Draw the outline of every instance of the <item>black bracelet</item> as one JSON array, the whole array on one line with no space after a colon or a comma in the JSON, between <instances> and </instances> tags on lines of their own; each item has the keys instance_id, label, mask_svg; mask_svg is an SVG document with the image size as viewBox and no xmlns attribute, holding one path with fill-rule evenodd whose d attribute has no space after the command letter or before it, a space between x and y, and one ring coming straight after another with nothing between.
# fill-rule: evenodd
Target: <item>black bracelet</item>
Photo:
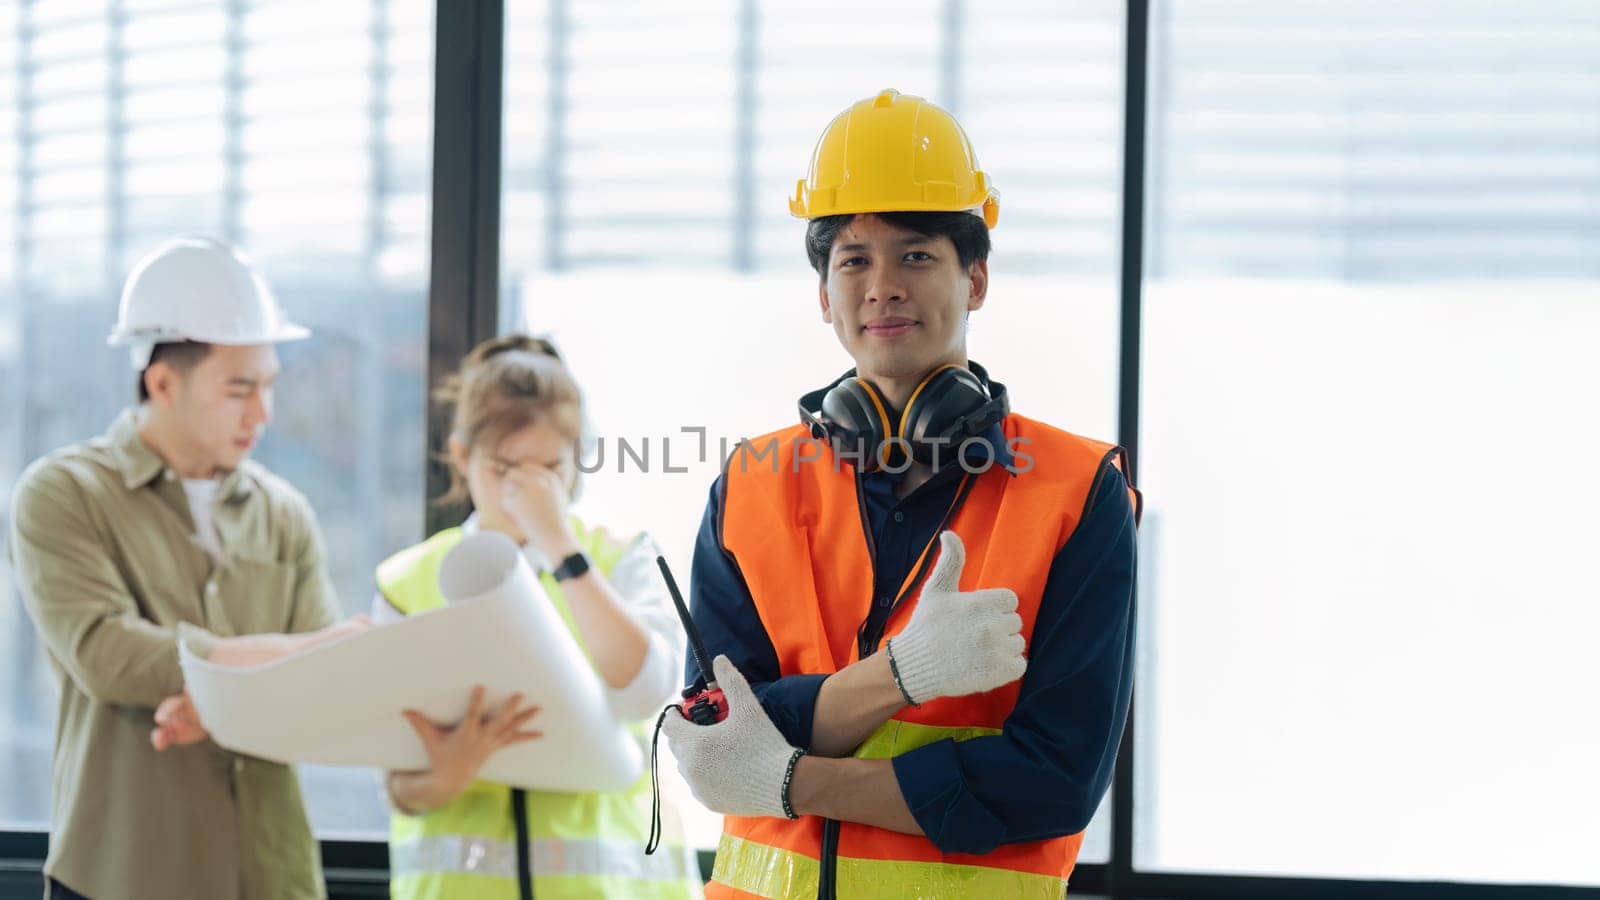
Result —
<instances>
[{"instance_id":1,"label":"black bracelet","mask_svg":"<svg viewBox=\"0 0 1600 900\"><path fill-rule=\"evenodd\" d=\"M885 642L885 650L894 683L899 690L906 703L913 707L920 707L920 704L913 700L903 684L892 649L892 639Z\"/></svg>"},{"instance_id":2,"label":"black bracelet","mask_svg":"<svg viewBox=\"0 0 1600 900\"><path fill-rule=\"evenodd\" d=\"M790 791L794 771L799 759L804 755L804 750L795 749L787 765L781 789L781 801L782 809L786 817L792 820L799 818L791 806Z\"/></svg>"}]
</instances>

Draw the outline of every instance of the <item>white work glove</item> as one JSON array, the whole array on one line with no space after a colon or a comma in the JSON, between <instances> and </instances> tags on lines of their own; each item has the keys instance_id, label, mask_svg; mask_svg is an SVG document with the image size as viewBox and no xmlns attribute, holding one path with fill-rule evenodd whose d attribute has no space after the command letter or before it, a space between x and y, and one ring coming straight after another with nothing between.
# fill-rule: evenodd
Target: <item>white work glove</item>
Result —
<instances>
[{"instance_id":1,"label":"white work glove","mask_svg":"<svg viewBox=\"0 0 1600 900\"><path fill-rule=\"evenodd\" d=\"M783 800L786 780L792 773L791 762L798 750L790 746L769 718L742 675L724 655L717 656L713 664L715 677L729 704L729 714L723 721L707 726L695 724L679 714L668 713L663 728L679 770L697 800L710 809L724 815L786 817Z\"/></svg>"},{"instance_id":2,"label":"white work glove","mask_svg":"<svg viewBox=\"0 0 1600 900\"><path fill-rule=\"evenodd\" d=\"M1000 587L961 593L959 583L964 563L964 545L955 533L945 530L940 537L940 554L906 627L886 643L904 695L915 705L939 697L955 697L989 691L1022 678L1026 665L1017 597L1012 590Z\"/></svg>"}]
</instances>

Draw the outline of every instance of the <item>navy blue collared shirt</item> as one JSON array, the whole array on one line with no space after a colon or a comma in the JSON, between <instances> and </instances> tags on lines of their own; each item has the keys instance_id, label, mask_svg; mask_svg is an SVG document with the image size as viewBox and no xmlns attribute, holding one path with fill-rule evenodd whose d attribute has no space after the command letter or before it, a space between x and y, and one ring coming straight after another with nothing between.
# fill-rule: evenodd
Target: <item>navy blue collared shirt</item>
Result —
<instances>
[{"instance_id":1,"label":"navy blue collared shirt","mask_svg":"<svg viewBox=\"0 0 1600 900\"><path fill-rule=\"evenodd\" d=\"M1109 784L1131 694L1134 631L1135 517L1125 480L1115 468L1108 466L1067 544L1052 558L1028 652L1028 666L1016 704L999 734L960 741L943 740L893 758L893 768L908 807L929 839L944 852L985 853L1000 845L1070 835L1086 828ZM719 484L714 483L694 550L691 593L692 615L712 656L723 654L745 675L773 722L793 746L809 748L817 696L827 673L784 673L739 568L719 544ZM902 475L884 472L860 477L875 554L875 599L865 632L879 634L896 592L938 530L960 487L962 467L950 464L902 499L894 495ZM996 425L989 446L1005 447ZM690 681L699 677L691 657L686 667ZM996 469L980 477L1014 477ZM999 466L1012 461L1002 452Z\"/></svg>"}]
</instances>

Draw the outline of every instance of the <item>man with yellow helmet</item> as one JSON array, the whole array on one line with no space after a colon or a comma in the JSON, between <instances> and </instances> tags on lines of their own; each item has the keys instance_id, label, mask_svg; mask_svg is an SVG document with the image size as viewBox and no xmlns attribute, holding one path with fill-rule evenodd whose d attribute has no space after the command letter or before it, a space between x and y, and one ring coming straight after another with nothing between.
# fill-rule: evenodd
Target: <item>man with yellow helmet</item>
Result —
<instances>
[{"instance_id":1,"label":"man with yellow helmet","mask_svg":"<svg viewBox=\"0 0 1600 900\"><path fill-rule=\"evenodd\" d=\"M1131 691L1136 492L1126 483L1122 451L1011 412L1006 389L966 355L967 318L987 301L989 232L998 223L999 199L958 122L924 99L886 91L851 106L827 127L789 207L808 222L805 246L819 277L819 308L856 367L800 401L800 423L752 440L732 456L712 489L693 560L693 615L716 659L715 679L728 696L729 715L711 726L668 715L665 729L684 776L702 803L728 815L707 897L1061 897L1089 821L1109 783Z\"/></svg>"}]
</instances>

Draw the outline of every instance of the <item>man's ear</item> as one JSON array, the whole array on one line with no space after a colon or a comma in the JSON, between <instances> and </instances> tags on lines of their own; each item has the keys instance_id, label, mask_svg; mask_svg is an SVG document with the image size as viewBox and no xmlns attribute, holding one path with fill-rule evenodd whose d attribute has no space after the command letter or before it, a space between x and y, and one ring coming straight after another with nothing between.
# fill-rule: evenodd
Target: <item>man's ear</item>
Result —
<instances>
[{"instance_id":1,"label":"man's ear","mask_svg":"<svg viewBox=\"0 0 1600 900\"><path fill-rule=\"evenodd\" d=\"M171 409L175 402L175 397L180 385L181 375L170 365L163 361L157 361L146 368L142 375L146 392L149 397L149 403L159 409Z\"/></svg>"},{"instance_id":2,"label":"man's ear","mask_svg":"<svg viewBox=\"0 0 1600 900\"><path fill-rule=\"evenodd\" d=\"M830 299L828 295L826 279L819 279L818 288L820 308L822 313L822 318L825 323L832 324L832 316Z\"/></svg>"},{"instance_id":3,"label":"man's ear","mask_svg":"<svg viewBox=\"0 0 1600 900\"><path fill-rule=\"evenodd\" d=\"M981 308L985 303L989 284L989 276L987 264L987 259L974 261L969 267L969 298L967 304L967 311L975 311Z\"/></svg>"}]
</instances>

